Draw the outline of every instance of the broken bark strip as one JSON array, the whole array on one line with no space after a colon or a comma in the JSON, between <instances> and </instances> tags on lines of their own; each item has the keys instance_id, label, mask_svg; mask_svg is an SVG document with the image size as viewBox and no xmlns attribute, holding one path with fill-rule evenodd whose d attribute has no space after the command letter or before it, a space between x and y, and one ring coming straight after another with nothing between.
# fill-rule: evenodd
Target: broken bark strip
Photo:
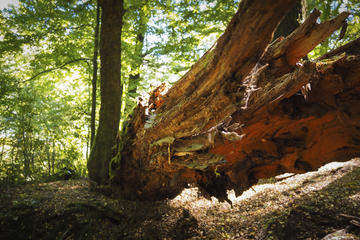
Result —
<instances>
[{"instance_id":1,"label":"broken bark strip","mask_svg":"<svg viewBox=\"0 0 360 240\"><path fill-rule=\"evenodd\" d=\"M284 39L276 41L275 43L270 46L266 54L266 55L262 61L267 62L279 69L288 68L295 65L298 61L304 57L313 49L320 43L326 39L329 36L336 30L340 28L344 23L346 18L349 16L349 12L344 12L339 15L333 19L320 24L316 23L317 20L321 13L319 10L315 9L300 27L291 34Z\"/></svg>"},{"instance_id":2,"label":"broken bark strip","mask_svg":"<svg viewBox=\"0 0 360 240\"><path fill-rule=\"evenodd\" d=\"M256 112L261 112L261 108L269 108L270 105L274 105L284 99L290 97L299 91L299 89L310 81L314 76L316 72L315 69L315 64L310 62L306 62L302 67L297 68L292 72L275 79L271 79L271 76L266 76L267 81L264 79L258 80L259 84L254 87L259 90L255 90L253 95L252 93L250 96L247 103L246 102L247 107L243 107L243 110L238 111L236 114L238 116L239 121L243 122L246 118L250 118Z\"/></svg>"},{"instance_id":3,"label":"broken bark strip","mask_svg":"<svg viewBox=\"0 0 360 240\"><path fill-rule=\"evenodd\" d=\"M180 81L173 86L164 98L165 102L145 121L145 107L139 106L128 127L129 140L122 154L122 161L116 164L113 173L113 183L118 185L126 194L134 194L141 198L156 199L175 196L189 183L197 186L205 193L223 200L227 199L226 191L233 188L237 195L252 186L259 178L270 177L285 172L303 172L319 167L327 162L356 155L360 152L360 111L352 107L348 110L348 103L359 106L359 55L337 56L330 61L306 62L297 66L290 59L299 59L305 52L298 53L298 45L310 51L310 46L315 47L323 37L341 26L345 13L332 21L316 25L317 11L288 38L266 47L276 25L267 15L274 12L272 7L285 13L286 4L282 1L265 2L259 1L242 1L239 10L223 36L219 40L214 48L206 53ZM306 102L299 91L303 85L311 82L312 88ZM258 32L264 33L264 39L257 39ZM267 13L258 20L259 13L264 14L265 8ZM273 64L278 60L287 64ZM282 17L276 15L277 21Z\"/></svg>"}]
</instances>

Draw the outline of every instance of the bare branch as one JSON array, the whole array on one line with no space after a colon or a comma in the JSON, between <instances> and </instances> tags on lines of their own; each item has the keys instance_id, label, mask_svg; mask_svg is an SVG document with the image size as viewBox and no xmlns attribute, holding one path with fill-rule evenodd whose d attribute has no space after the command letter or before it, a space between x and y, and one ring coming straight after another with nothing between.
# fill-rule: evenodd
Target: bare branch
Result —
<instances>
[{"instance_id":1,"label":"bare branch","mask_svg":"<svg viewBox=\"0 0 360 240\"><path fill-rule=\"evenodd\" d=\"M41 75L51 72L56 70L61 69L70 64L81 61L85 61L87 62L91 60L92 59L86 58L78 58L80 59L75 59L67 62L60 65L43 71L36 74L28 79L27 79L23 82L27 82L32 80L36 78Z\"/></svg>"}]
</instances>

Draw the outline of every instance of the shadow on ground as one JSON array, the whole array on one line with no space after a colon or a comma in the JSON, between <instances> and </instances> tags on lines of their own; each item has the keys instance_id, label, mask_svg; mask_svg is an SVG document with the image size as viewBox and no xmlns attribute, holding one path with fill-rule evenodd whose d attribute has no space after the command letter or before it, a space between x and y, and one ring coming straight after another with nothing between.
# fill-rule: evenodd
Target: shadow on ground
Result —
<instances>
[{"instance_id":1,"label":"shadow on ground","mask_svg":"<svg viewBox=\"0 0 360 240\"><path fill-rule=\"evenodd\" d=\"M360 228L353 227L349 222L349 219L341 216L343 214L360 217L360 168L357 168L342 177L332 182L328 185L320 190L316 191L297 200L287 206L285 211L279 212L275 212L265 217L268 219L265 230L264 239L286 239L290 240L305 239L321 239L326 235L337 230L347 228L348 232L360 236ZM310 179L310 181L316 181L316 179Z\"/></svg>"},{"instance_id":2,"label":"shadow on ground","mask_svg":"<svg viewBox=\"0 0 360 240\"><path fill-rule=\"evenodd\" d=\"M247 191L241 196L235 197L233 192L229 192L229 197L233 202L233 208L227 203L221 203L213 198L209 200L198 196L196 189L185 189L181 195L172 200L153 202L140 202L108 197L102 194L91 191L88 182L84 180L58 181L50 183L21 185L9 189L4 187L0 189L0 239L287 239L320 239L330 232L346 228L354 234L360 235L359 229L350 226L349 219L340 216L341 213L360 217L360 160L355 159L342 164L336 163L322 168L318 171L294 176L281 181L269 179Z\"/></svg>"}]
</instances>

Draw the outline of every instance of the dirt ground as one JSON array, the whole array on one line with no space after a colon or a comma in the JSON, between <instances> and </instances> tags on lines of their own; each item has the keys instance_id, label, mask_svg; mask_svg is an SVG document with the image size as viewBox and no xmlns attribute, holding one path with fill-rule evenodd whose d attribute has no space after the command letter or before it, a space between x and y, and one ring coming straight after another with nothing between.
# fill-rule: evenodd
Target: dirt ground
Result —
<instances>
[{"instance_id":1,"label":"dirt ground","mask_svg":"<svg viewBox=\"0 0 360 240\"><path fill-rule=\"evenodd\" d=\"M343 163L331 163L316 171L292 176L282 180L266 179L236 198L233 192L229 192L229 198L232 202L233 206L226 202L218 202L215 198L206 199L198 195L196 188L185 189L176 199L154 202L143 202L131 201L115 197L107 191L105 195L91 190L87 180L74 180L24 185L12 187L4 186L0 187L0 239L140 239L282 239L286 240L299 239L321 239L328 234L344 228L353 237L337 239L360 239L360 228L352 225L348 216L360 217L360 158Z\"/></svg>"}]
</instances>

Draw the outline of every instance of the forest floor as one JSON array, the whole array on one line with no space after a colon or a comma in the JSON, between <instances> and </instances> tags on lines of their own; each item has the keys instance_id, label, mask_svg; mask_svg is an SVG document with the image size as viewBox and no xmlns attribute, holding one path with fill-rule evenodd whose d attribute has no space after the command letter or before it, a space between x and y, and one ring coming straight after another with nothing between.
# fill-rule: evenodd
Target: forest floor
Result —
<instances>
[{"instance_id":1,"label":"forest floor","mask_svg":"<svg viewBox=\"0 0 360 240\"><path fill-rule=\"evenodd\" d=\"M140 202L118 199L92 191L87 180L73 180L21 185L10 188L4 186L0 187L0 239L164 239L322 239L326 234L347 228L353 237L335 239L360 239L360 228L351 227L350 218L340 214L360 217L360 158L343 163L330 163L317 171L300 174L278 181L274 178L263 181L236 198L233 192L228 192L233 204L232 208L227 202L220 203L214 198L209 200L199 196L195 188L184 190L176 199L154 202Z\"/></svg>"}]
</instances>

